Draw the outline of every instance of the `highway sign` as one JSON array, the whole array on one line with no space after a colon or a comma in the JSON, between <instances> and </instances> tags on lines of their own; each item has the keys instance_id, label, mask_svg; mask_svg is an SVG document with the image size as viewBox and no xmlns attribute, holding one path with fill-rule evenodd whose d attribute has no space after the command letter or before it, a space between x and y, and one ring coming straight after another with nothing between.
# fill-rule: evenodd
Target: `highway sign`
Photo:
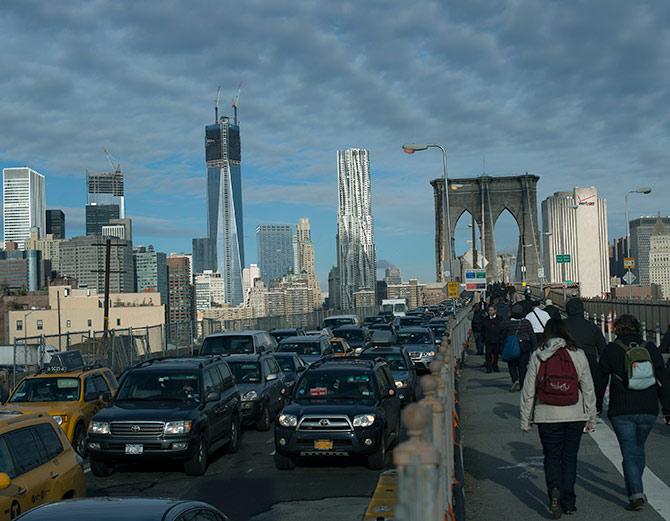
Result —
<instances>
[{"instance_id":1,"label":"highway sign","mask_svg":"<svg viewBox=\"0 0 670 521\"><path fill-rule=\"evenodd\" d=\"M624 269L630 270L635 268L635 258L624 258L623 261L623 265Z\"/></svg>"},{"instance_id":2,"label":"highway sign","mask_svg":"<svg viewBox=\"0 0 670 521\"><path fill-rule=\"evenodd\" d=\"M556 257L556 262L559 263L570 263L571 261L571 255L569 254L557 254Z\"/></svg>"},{"instance_id":3,"label":"highway sign","mask_svg":"<svg viewBox=\"0 0 670 521\"><path fill-rule=\"evenodd\" d=\"M453 299L458 299L460 295L460 283L458 282L448 282L448 298Z\"/></svg>"},{"instance_id":4,"label":"highway sign","mask_svg":"<svg viewBox=\"0 0 670 521\"><path fill-rule=\"evenodd\" d=\"M471 270L466 270L465 275L466 291L485 291L487 286L486 275L486 270L480 269L473 269Z\"/></svg>"},{"instance_id":5,"label":"highway sign","mask_svg":"<svg viewBox=\"0 0 670 521\"><path fill-rule=\"evenodd\" d=\"M630 285L634 283L637 277L630 271L627 271L627 272L623 278L623 279L626 283L626 284Z\"/></svg>"}]
</instances>

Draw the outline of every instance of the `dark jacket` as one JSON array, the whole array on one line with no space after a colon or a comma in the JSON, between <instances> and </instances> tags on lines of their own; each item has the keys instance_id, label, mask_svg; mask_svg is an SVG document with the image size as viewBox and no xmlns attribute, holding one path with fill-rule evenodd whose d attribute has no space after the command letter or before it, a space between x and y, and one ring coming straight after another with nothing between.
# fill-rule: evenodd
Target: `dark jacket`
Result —
<instances>
[{"instance_id":1,"label":"dark jacket","mask_svg":"<svg viewBox=\"0 0 670 521\"><path fill-rule=\"evenodd\" d=\"M503 320L497 315L493 319L488 316L483 319L482 324L482 330L481 330L485 343L491 345L498 345L502 343L501 332L501 327Z\"/></svg>"},{"instance_id":2,"label":"dark jacket","mask_svg":"<svg viewBox=\"0 0 670 521\"><path fill-rule=\"evenodd\" d=\"M482 325L483 321L487 315L486 311L477 308L474 312L473 317L471 323L472 331L475 333L482 333Z\"/></svg>"},{"instance_id":3,"label":"dark jacket","mask_svg":"<svg viewBox=\"0 0 670 521\"><path fill-rule=\"evenodd\" d=\"M520 341L522 350L525 352L529 352L533 350L537 347L537 342L536 337L533 331L532 325L529 320L525 319L511 319L504 321L501 327L501 336L503 342L510 335L517 335Z\"/></svg>"},{"instance_id":4,"label":"dark jacket","mask_svg":"<svg viewBox=\"0 0 670 521\"><path fill-rule=\"evenodd\" d=\"M570 299L566 305L566 312L568 316L565 320L564 324L568 332L574 341L576 346L584 351L591 364L594 364L598 360L606 346L606 341L600 328L592 322L584 318L584 303L579 299Z\"/></svg>"},{"instance_id":5,"label":"dark jacket","mask_svg":"<svg viewBox=\"0 0 670 521\"><path fill-rule=\"evenodd\" d=\"M610 389L608 414L609 418L623 415L638 414L659 415L659 400L662 405L664 415L670 415L670 382L664 367L663 359L654 344L650 342L645 344L641 338L634 336L626 336L618 339L626 345L633 343L645 346L650 354L658 384L644 390L629 390L625 384L625 351L621 346L615 343L609 343L604 350L598 364L598 377L596 381L596 395L598 411L602 411L604 395L608 384Z\"/></svg>"}]
</instances>

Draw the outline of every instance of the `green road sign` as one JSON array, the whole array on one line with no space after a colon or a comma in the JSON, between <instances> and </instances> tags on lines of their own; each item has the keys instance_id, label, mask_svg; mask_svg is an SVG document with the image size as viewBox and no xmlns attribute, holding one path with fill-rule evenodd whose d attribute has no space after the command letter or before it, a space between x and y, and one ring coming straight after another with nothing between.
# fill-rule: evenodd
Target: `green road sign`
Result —
<instances>
[{"instance_id":1,"label":"green road sign","mask_svg":"<svg viewBox=\"0 0 670 521\"><path fill-rule=\"evenodd\" d=\"M559 263L569 263L571 262L571 258L570 254L560 254L556 255L556 262Z\"/></svg>"}]
</instances>

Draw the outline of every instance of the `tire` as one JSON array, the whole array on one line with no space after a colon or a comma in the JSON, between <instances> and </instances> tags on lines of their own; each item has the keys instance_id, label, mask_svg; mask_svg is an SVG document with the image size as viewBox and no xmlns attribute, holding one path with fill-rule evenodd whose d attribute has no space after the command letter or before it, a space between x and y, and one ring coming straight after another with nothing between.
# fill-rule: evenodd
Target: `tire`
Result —
<instances>
[{"instance_id":1,"label":"tire","mask_svg":"<svg viewBox=\"0 0 670 521\"><path fill-rule=\"evenodd\" d=\"M87 453L86 438L86 431L83 424L80 423L76 425L72 441L72 445L76 452L83 458L85 458Z\"/></svg>"},{"instance_id":2,"label":"tire","mask_svg":"<svg viewBox=\"0 0 670 521\"><path fill-rule=\"evenodd\" d=\"M285 456L275 451L274 457L274 461L276 469L281 471L292 470L295 468L296 464L294 458L287 456Z\"/></svg>"},{"instance_id":3,"label":"tire","mask_svg":"<svg viewBox=\"0 0 670 521\"><path fill-rule=\"evenodd\" d=\"M382 434L382 438L380 446L376 452L367 456L367 467L372 470L381 470L385 467L386 457L386 444L384 434Z\"/></svg>"},{"instance_id":4,"label":"tire","mask_svg":"<svg viewBox=\"0 0 670 521\"><path fill-rule=\"evenodd\" d=\"M264 432L269 430L271 425L271 421L270 412L266 403L262 409L260 417L256 423L256 430Z\"/></svg>"},{"instance_id":5,"label":"tire","mask_svg":"<svg viewBox=\"0 0 670 521\"><path fill-rule=\"evenodd\" d=\"M111 475L114 471L114 467L110 464L96 459L90 459L90 465L92 474L97 477L107 477Z\"/></svg>"},{"instance_id":6,"label":"tire","mask_svg":"<svg viewBox=\"0 0 670 521\"><path fill-rule=\"evenodd\" d=\"M234 453L238 451L240 445L241 427L241 422L239 417L235 416L232 421L231 430L231 438L227 446L226 451L229 453Z\"/></svg>"},{"instance_id":7,"label":"tire","mask_svg":"<svg viewBox=\"0 0 670 521\"><path fill-rule=\"evenodd\" d=\"M189 476L201 476L207 471L208 461L207 444L203 433L200 438L194 455L189 459L184 462L184 472Z\"/></svg>"},{"instance_id":8,"label":"tire","mask_svg":"<svg viewBox=\"0 0 670 521\"><path fill-rule=\"evenodd\" d=\"M9 519L12 520L18 517L21 513L21 508L19 503L15 501L11 504L11 505L9 513Z\"/></svg>"}]
</instances>

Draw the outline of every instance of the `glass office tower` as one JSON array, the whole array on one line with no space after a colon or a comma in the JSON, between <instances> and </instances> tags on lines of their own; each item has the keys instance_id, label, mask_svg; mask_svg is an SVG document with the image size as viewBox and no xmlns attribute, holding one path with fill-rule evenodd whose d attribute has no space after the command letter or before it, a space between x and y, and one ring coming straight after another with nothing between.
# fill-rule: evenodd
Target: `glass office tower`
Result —
<instances>
[{"instance_id":1,"label":"glass office tower","mask_svg":"<svg viewBox=\"0 0 670 521\"><path fill-rule=\"evenodd\" d=\"M242 279L242 269L244 265L243 225L242 204L240 132L237 124L226 117L220 117L217 123L205 127L205 144L207 176L208 231L212 260L217 272L224 278L225 302L231 305L237 305L243 302Z\"/></svg>"}]
</instances>

